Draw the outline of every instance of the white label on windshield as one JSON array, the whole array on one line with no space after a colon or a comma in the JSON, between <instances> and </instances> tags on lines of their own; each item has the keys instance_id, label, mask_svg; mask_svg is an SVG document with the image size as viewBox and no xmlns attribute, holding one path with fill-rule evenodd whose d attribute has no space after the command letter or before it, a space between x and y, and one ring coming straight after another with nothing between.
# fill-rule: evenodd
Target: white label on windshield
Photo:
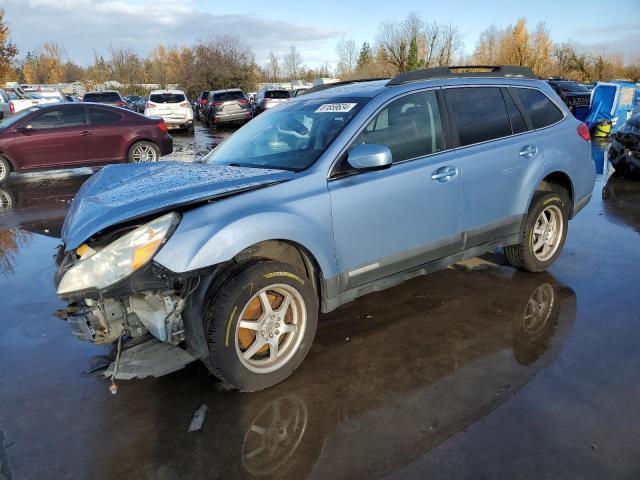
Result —
<instances>
[{"instance_id":1,"label":"white label on windshield","mask_svg":"<svg viewBox=\"0 0 640 480\"><path fill-rule=\"evenodd\" d=\"M315 111L315 113L323 112L338 113L344 112L348 112L352 109L358 104L355 103L334 103L330 104L324 104L318 107Z\"/></svg>"}]
</instances>

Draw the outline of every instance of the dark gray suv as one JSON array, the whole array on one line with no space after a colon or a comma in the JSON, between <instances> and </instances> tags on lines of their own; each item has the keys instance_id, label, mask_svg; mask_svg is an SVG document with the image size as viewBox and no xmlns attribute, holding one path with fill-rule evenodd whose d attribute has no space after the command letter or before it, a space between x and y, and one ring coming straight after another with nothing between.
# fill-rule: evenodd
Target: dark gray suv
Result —
<instances>
[{"instance_id":1,"label":"dark gray suv","mask_svg":"<svg viewBox=\"0 0 640 480\"><path fill-rule=\"evenodd\" d=\"M210 91L207 97L207 101L203 111L204 123L211 127L217 125L224 123L237 122L245 122L251 119L253 115L250 104L244 92L240 89L228 89L220 90Z\"/></svg>"}]
</instances>

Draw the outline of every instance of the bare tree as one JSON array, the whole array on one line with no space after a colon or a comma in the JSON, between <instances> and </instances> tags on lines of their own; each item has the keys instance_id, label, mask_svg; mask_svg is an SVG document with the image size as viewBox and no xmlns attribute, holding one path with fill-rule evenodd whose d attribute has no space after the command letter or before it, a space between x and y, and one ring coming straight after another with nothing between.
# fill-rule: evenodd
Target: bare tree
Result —
<instances>
[{"instance_id":1,"label":"bare tree","mask_svg":"<svg viewBox=\"0 0 640 480\"><path fill-rule=\"evenodd\" d=\"M410 40L403 25L397 22L392 21L380 23L377 39L379 46L384 52L389 62L395 67L396 73L401 73L405 71L407 66Z\"/></svg>"},{"instance_id":2,"label":"bare tree","mask_svg":"<svg viewBox=\"0 0 640 480\"><path fill-rule=\"evenodd\" d=\"M336 48L339 59L337 67L337 75L341 78L347 79L353 77L358 61L358 52L354 39L340 39Z\"/></svg>"},{"instance_id":3,"label":"bare tree","mask_svg":"<svg viewBox=\"0 0 640 480\"><path fill-rule=\"evenodd\" d=\"M437 52L440 40L441 32L441 24L435 21L433 21L425 26L426 50L424 61L425 66L428 67L434 66L438 57Z\"/></svg>"},{"instance_id":4,"label":"bare tree","mask_svg":"<svg viewBox=\"0 0 640 480\"><path fill-rule=\"evenodd\" d=\"M281 70L280 61L277 55L275 55L273 51L269 51L269 58L268 62L265 67L266 74L269 81L278 81L281 77Z\"/></svg>"},{"instance_id":5,"label":"bare tree","mask_svg":"<svg viewBox=\"0 0 640 480\"><path fill-rule=\"evenodd\" d=\"M290 49L284 57L285 73L290 79L295 79L299 77L305 68L303 63L302 58L295 45L291 45Z\"/></svg>"}]
</instances>

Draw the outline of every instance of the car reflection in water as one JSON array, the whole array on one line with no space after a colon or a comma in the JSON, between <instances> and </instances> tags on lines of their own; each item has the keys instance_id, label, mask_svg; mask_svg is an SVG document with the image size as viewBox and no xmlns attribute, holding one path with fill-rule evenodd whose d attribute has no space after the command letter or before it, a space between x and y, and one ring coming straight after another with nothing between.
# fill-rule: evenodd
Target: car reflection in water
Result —
<instances>
[{"instance_id":1,"label":"car reflection in water","mask_svg":"<svg viewBox=\"0 0 640 480\"><path fill-rule=\"evenodd\" d=\"M640 200L640 182L636 179L629 179L618 176L614 173L608 180L602 192L603 203L605 216L615 223L628 225L640 232Z\"/></svg>"},{"instance_id":2,"label":"car reflection in water","mask_svg":"<svg viewBox=\"0 0 640 480\"><path fill-rule=\"evenodd\" d=\"M20 229L53 237L60 237L61 228L68 209L79 188L90 177L86 175L74 175L60 179L44 179L4 185L0 188L0 229Z\"/></svg>"},{"instance_id":3,"label":"car reflection in water","mask_svg":"<svg viewBox=\"0 0 640 480\"><path fill-rule=\"evenodd\" d=\"M376 478L412 461L497 408L556 358L575 317L576 296L571 289L560 284L549 274L524 274L506 266L475 260L360 299L320 319L317 341L303 366L285 382L265 391L250 394L212 391L205 369L195 366L150 382L135 382L122 389L118 402L105 402L100 417L107 419L103 440L113 448L100 453L103 458L95 472L108 477L124 476L158 478ZM190 435L185 429L192 412L201 403L210 407L203 431ZM147 452L144 462L120 462L132 453L118 446L117 438L137 437L136 450ZM126 418L135 418L135 434L122 415L126 405ZM119 431L108 426L118 423Z\"/></svg>"}]
</instances>

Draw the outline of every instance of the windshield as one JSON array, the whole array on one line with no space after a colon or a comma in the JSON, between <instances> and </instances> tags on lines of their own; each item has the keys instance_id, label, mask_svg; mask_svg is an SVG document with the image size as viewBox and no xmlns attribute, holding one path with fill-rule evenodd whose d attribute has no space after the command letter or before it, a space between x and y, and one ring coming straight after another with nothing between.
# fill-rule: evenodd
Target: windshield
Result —
<instances>
[{"instance_id":1,"label":"windshield","mask_svg":"<svg viewBox=\"0 0 640 480\"><path fill-rule=\"evenodd\" d=\"M239 130L205 157L205 163L214 164L301 171L312 165L320 156L366 102L369 98L333 98L291 102L268 111L255 118Z\"/></svg>"},{"instance_id":2,"label":"windshield","mask_svg":"<svg viewBox=\"0 0 640 480\"><path fill-rule=\"evenodd\" d=\"M577 83L571 82L563 82L558 84L559 88L564 92L579 93L589 93L589 90L585 87Z\"/></svg>"},{"instance_id":3,"label":"windshield","mask_svg":"<svg viewBox=\"0 0 640 480\"><path fill-rule=\"evenodd\" d=\"M15 114L5 118L0 121L0 130L3 130L15 124L22 119L33 112L39 109L41 107L33 107L18 112Z\"/></svg>"}]
</instances>

